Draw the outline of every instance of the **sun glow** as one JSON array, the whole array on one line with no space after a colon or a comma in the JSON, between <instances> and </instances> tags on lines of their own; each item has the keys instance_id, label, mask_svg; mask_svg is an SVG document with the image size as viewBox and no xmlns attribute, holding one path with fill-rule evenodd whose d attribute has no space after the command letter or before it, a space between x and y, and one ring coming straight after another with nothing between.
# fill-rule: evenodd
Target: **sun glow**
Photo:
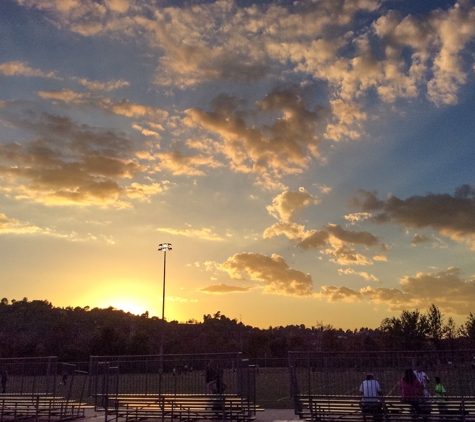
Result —
<instances>
[{"instance_id":1,"label":"sun glow","mask_svg":"<svg viewBox=\"0 0 475 422\"><path fill-rule=\"evenodd\" d=\"M120 298L115 299L111 299L109 307L111 306L118 310L122 310L125 312L129 312L136 315L141 315L148 310L144 303L140 303L136 301L132 301L128 299Z\"/></svg>"},{"instance_id":2,"label":"sun glow","mask_svg":"<svg viewBox=\"0 0 475 422\"><path fill-rule=\"evenodd\" d=\"M150 316L157 315L161 315L161 298L157 297L157 287L149 284L140 280L119 280L116 279L103 282L92 291L89 291L87 296L82 299L91 307L106 308L110 307L137 315L140 315L148 311Z\"/></svg>"}]
</instances>

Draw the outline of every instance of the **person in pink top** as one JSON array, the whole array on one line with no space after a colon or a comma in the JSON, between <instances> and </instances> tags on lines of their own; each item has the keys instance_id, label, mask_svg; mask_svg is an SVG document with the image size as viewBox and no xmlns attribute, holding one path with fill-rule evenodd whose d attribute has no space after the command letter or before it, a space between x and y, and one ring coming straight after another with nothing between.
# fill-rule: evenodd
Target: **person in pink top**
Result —
<instances>
[{"instance_id":1,"label":"person in pink top","mask_svg":"<svg viewBox=\"0 0 475 422\"><path fill-rule=\"evenodd\" d=\"M404 375L400 381L400 390L401 394L402 402L407 403L411 406L411 413L415 416L420 413L420 403L424 396L424 389L423 385L419 382L412 369L406 369Z\"/></svg>"}]
</instances>

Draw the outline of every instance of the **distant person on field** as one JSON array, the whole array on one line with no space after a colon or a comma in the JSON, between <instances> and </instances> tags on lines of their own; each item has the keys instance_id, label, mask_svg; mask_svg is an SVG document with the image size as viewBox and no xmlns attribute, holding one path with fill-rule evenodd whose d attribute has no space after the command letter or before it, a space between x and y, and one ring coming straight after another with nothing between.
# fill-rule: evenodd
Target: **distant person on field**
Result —
<instances>
[{"instance_id":1,"label":"distant person on field","mask_svg":"<svg viewBox=\"0 0 475 422\"><path fill-rule=\"evenodd\" d=\"M382 404L381 399L382 393L379 382L374 379L373 373L368 373L365 380L362 383L359 388L362 397L360 405L363 413L364 419L366 422L366 414L373 414L373 421L382 421Z\"/></svg>"},{"instance_id":2,"label":"distant person on field","mask_svg":"<svg viewBox=\"0 0 475 422\"><path fill-rule=\"evenodd\" d=\"M67 384L68 374L65 370L62 375L62 379L60 383L60 385L64 385L65 386Z\"/></svg>"},{"instance_id":3,"label":"distant person on field","mask_svg":"<svg viewBox=\"0 0 475 422\"><path fill-rule=\"evenodd\" d=\"M1 372L1 379L2 393L5 393L6 391L6 386L8 379L8 374L6 369L2 369Z\"/></svg>"},{"instance_id":4,"label":"distant person on field","mask_svg":"<svg viewBox=\"0 0 475 422\"><path fill-rule=\"evenodd\" d=\"M216 377L214 366L211 361L207 366L205 372L205 381L206 387L209 392L213 393L214 387L213 388L213 383L215 383Z\"/></svg>"}]
</instances>

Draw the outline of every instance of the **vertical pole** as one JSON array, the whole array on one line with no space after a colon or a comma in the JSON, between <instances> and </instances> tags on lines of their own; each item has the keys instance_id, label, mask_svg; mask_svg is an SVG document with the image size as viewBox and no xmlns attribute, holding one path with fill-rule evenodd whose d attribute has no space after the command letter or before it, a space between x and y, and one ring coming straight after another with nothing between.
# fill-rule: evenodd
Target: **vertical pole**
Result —
<instances>
[{"instance_id":1,"label":"vertical pole","mask_svg":"<svg viewBox=\"0 0 475 422\"><path fill-rule=\"evenodd\" d=\"M164 255L164 264L163 283L163 293L162 312L162 320L164 320L165 310L165 294L166 270L166 250L165 248Z\"/></svg>"},{"instance_id":2,"label":"vertical pole","mask_svg":"<svg viewBox=\"0 0 475 422\"><path fill-rule=\"evenodd\" d=\"M165 312L165 303L166 281L166 247L164 250L164 268L163 275L162 298L162 312L161 329L160 352L160 357L159 380L159 396L161 396L163 391L162 387L164 366L164 334L165 324L164 320ZM162 421L164 416L164 407L162 410Z\"/></svg>"},{"instance_id":3,"label":"vertical pole","mask_svg":"<svg viewBox=\"0 0 475 422\"><path fill-rule=\"evenodd\" d=\"M161 330L160 353L159 383L159 395L163 394L162 393L162 387L164 364L164 342L165 338L164 334L165 328L165 304L166 282L166 255L167 251L172 249L170 243L164 243L159 245L158 251L164 251L164 258L163 281L162 304L162 313Z\"/></svg>"}]
</instances>

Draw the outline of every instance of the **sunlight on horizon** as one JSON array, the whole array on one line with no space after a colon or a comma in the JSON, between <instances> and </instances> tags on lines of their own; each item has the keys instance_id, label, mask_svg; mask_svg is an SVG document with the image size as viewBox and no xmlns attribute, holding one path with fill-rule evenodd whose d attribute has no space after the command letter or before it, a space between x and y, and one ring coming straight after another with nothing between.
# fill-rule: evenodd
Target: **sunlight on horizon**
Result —
<instances>
[{"instance_id":1,"label":"sunlight on horizon","mask_svg":"<svg viewBox=\"0 0 475 422\"><path fill-rule=\"evenodd\" d=\"M122 280L112 279L101 283L101 285L90 291L88 295L82 298L83 302L87 302L88 306L92 308L97 307L102 308L106 308L110 307L137 315L141 315L148 311L150 317L154 316L161 317L162 302L161 289L159 293L156 286L151 286L141 280L129 280L131 279ZM168 321L173 319L173 309L166 309L165 317ZM166 299L166 306L170 307L170 303Z\"/></svg>"},{"instance_id":2,"label":"sunlight on horizon","mask_svg":"<svg viewBox=\"0 0 475 422\"><path fill-rule=\"evenodd\" d=\"M141 315L147 311L149 318L153 317L162 318L162 307L161 286L150 285L141 280L120 280L114 279L103 282L97 287L81 298L81 301L91 308L97 308L106 309L111 306L116 309L136 315ZM165 320L184 322L183 317L176 308L171 297L166 297L165 312Z\"/></svg>"}]
</instances>

